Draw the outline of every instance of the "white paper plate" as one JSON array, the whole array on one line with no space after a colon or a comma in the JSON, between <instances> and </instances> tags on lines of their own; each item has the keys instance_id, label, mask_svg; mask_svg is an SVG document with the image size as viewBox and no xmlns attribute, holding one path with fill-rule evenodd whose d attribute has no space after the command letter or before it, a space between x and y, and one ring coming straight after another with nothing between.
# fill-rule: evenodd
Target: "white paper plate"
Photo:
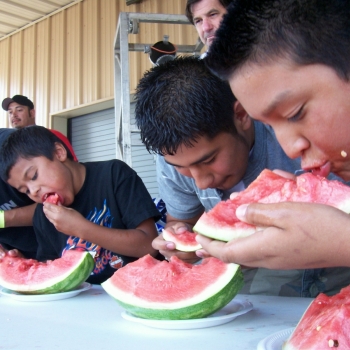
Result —
<instances>
[{"instance_id":1,"label":"white paper plate","mask_svg":"<svg viewBox=\"0 0 350 350\"><path fill-rule=\"evenodd\" d=\"M9 297L16 300L28 302L36 302L51 301L65 299L73 297L91 288L91 284L86 282L77 287L73 290L66 292L51 294L28 295L20 293L3 288L0 291L1 294Z\"/></svg>"},{"instance_id":2,"label":"white paper plate","mask_svg":"<svg viewBox=\"0 0 350 350\"><path fill-rule=\"evenodd\" d=\"M157 320L145 319L134 316L125 311L121 314L124 319L134 322L143 324L150 327L164 329L191 329L211 327L223 324L231 321L237 317L248 312L253 309L253 305L249 301L245 301L237 299L234 299L228 304L223 308L210 316L201 319L179 320Z\"/></svg>"},{"instance_id":3,"label":"white paper plate","mask_svg":"<svg viewBox=\"0 0 350 350\"><path fill-rule=\"evenodd\" d=\"M284 342L285 342L292 333L294 329L295 328L288 328L290 329L285 329L278 332L274 333L260 341L257 347L257 350L281 350Z\"/></svg>"}]
</instances>

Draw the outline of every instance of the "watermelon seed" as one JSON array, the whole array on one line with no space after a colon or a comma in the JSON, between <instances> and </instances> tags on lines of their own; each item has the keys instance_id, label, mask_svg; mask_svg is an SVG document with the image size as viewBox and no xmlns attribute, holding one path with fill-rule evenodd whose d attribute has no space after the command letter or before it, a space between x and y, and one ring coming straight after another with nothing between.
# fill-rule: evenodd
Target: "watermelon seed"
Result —
<instances>
[{"instance_id":1,"label":"watermelon seed","mask_svg":"<svg viewBox=\"0 0 350 350\"><path fill-rule=\"evenodd\" d=\"M328 342L328 344L330 348L337 347L339 346L339 344L337 340L330 339Z\"/></svg>"},{"instance_id":2,"label":"watermelon seed","mask_svg":"<svg viewBox=\"0 0 350 350\"><path fill-rule=\"evenodd\" d=\"M317 332L318 331L322 328L321 327L320 325L316 327Z\"/></svg>"},{"instance_id":3,"label":"watermelon seed","mask_svg":"<svg viewBox=\"0 0 350 350\"><path fill-rule=\"evenodd\" d=\"M347 158L347 153L343 150L341 152L341 156L345 158L346 156Z\"/></svg>"}]
</instances>

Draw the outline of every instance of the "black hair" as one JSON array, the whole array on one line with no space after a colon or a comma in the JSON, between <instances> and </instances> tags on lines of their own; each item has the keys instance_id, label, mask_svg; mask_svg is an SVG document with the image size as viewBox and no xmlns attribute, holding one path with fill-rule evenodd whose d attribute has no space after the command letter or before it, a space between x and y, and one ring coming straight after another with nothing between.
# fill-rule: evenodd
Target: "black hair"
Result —
<instances>
[{"instance_id":1,"label":"black hair","mask_svg":"<svg viewBox=\"0 0 350 350\"><path fill-rule=\"evenodd\" d=\"M224 79L228 79L241 67L246 63L267 63L278 58L286 58L298 65L322 64L333 68L342 79L348 80L350 76L350 1L342 0L234 0L228 8L219 28L216 32L216 36L210 48L206 61L211 70L216 74Z\"/></svg>"},{"instance_id":2,"label":"black hair","mask_svg":"<svg viewBox=\"0 0 350 350\"><path fill-rule=\"evenodd\" d=\"M231 133L236 135L237 131L234 124L234 104L236 100L228 84L212 74L206 66L203 60L193 56L179 56L173 60L155 67L146 73L137 86L135 113L136 122L141 132L141 139L148 151L164 155L168 154L173 155L181 144L191 148L198 138L204 136L211 139L221 132Z\"/></svg>"},{"instance_id":3,"label":"black hair","mask_svg":"<svg viewBox=\"0 0 350 350\"><path fill-rule=\"evenodd\" d=\"M192 9L192 5L205 0L187 0L185 11L186 16L190 22L194 25ZM225 8L227 8L232 1L233 0L218 0L219 3Z\"/></svg>"},{"instance_id":4,"label":"black hair","mask_svg":"<svg viewBox=\"0 0 350 350\"><path fill-rule=\"evenodd\" d=\"M17 130L10 134L4 142L0 150L0 176L3 181L7 182L11 168L15 165L19 158L30 159L37 157L44 156L50 160L54 160L55 144L59 143L64 146L67 152L67 157L73 161L73 157L70 151L64 143L53 133L48 129L44 127L36 125L32 125Z\"/></svg>"}]
</instances>

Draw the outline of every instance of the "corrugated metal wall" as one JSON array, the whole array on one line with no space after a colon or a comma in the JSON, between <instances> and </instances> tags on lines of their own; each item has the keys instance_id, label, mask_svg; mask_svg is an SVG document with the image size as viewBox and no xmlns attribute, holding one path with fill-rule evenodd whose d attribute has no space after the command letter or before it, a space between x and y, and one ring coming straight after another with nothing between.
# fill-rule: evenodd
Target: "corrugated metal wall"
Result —
<instances>
[{"instance_id":1,"label":"corrugated metal wall","mask_svg":"<svg viewBox=\"0 0 350 350\"><path fill-rule=\"evenodd\" d=\"M99 101L114 97L114 73L113 43L118 20L119 12L138 12L183 14L186 0L143 0L142 3L126 6L125 0L84 0L75 5L6 38L0 41L0 99L19 93L28 96L36 104L36 123L50 128L51 122L49 116L64 110L68 110L95 103ZM194 44L197 39L196 30L190 25L141 24L139 34L130 34L130 42L152 44L162 39L164 34L170 35L170 42L178 44ZM137 83L145 71L151 67L149 60L144 53L136 52L130 52L130 76L131 92L136 87ZM0 110L0 127L8 127L6 112Z\"/></svg>"}]
</instances>

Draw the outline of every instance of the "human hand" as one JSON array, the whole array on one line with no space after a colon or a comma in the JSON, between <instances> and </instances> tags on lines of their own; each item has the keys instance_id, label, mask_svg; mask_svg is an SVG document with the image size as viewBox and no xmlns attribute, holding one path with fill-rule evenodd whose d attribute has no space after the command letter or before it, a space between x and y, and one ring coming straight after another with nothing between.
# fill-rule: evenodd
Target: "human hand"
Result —
<instances>
[{"instance_id":1,"label":"human hand","mask_svg":"<svg viewBox=\"0 0 350 350\"><path fill-rule=\"evenodd\" d=\"M198 235L197 240L204 249L197 251L197 255L203 258L209 254L218 258L225 262L231 262L252 267L263 267L273 269L293 269L316 268L336 266L350 266L350 219L347 214L333 207L319 204L286 202L274 204L263 204L257 203L240 206L235 213L239 219L261 228L252 235L228 242L215 241L203 236Z\"/></svg>"},{"instance_id":2,"label":"human hand","mask_svg":"<svg viewBox=\"0 0 350 350\"><path fill-rule=\"evenodd\" d=\"M73 209L65 207L61 205L57 205L50 203L46 202L42 204L44 213L47 218L55 227L59 231L65 234L70 235L76 235L83 226L86 220L80 213Z\"/></svg>"},{"instance_id":3,"label":"human hand","mask_svg":"<svg viewBox=\"0 0 350 350\"><path fill-rule=\"evenodd\" d=\"M23 257L22 253L21 253L16 249L9 250L5 249L1 244L0 246L0 259L4 257L5 257L6 253L8 256L15 257Z\"/></svg>"},{"instance_id":4,"label":"human hand","mask_svg":"<svg viewBox=\"0 0 350 350\"><path fill-rule=\"evenodd\" d=\"M180 259L188 263L194 263L198 261L199 257L193 252L186 252L180 251L175 249L175 243L168 241L164 240L163 236L161 233L158 237L153 240L152 244L153 248L157 250L168 260L173 256L177 256ZM174 225L166 227L167 228L163 229L169 231L175 234L181 233L185 231L193 231L184 223L178 223Z\"/></svg>"}]
</instances>

